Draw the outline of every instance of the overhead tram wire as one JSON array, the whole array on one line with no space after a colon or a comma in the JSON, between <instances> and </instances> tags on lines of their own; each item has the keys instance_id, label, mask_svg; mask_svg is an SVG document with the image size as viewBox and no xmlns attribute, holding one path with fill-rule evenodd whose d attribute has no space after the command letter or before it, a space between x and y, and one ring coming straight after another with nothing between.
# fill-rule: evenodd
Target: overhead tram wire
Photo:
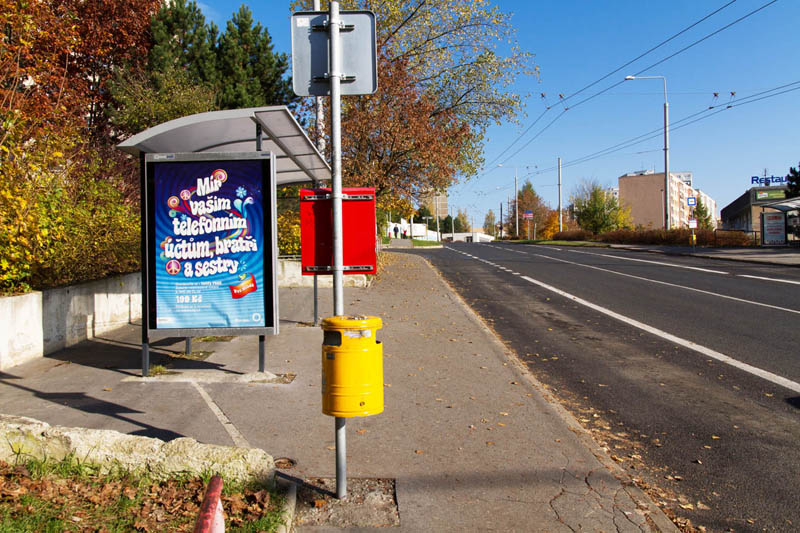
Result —
<instances>
[{"instance_id":1,"label":"overhead tram wire","mask_svg":"<svg viewBox=\"0 0 800 533\"><path fill-rule=\"evenodd\" d=\"M786 89L795 85L800 85L800 80L753 94L739 100L735 103L716 106L710 106L706 109L687 116L673 123L672 131L685 127L700 121L705 120L722 112L735 108L791 92L800 90L800 86ZM649 132L621 142L607 148L567 162L562 162L562 168L572 166L612 154L648 140L660 137L663 129L658 128ZM535 171L529 175L537 175L553 171L558 168L555 166Z\"/></svg>"},{"instance_id":2,"label":"overhead tram wire","mask_svg":"<svg viewBox=\"0 0 800 533\"><path fill-rule=\"evenodd\" d=\"M686 51L700 43L721 32L746 19L778 1L779 0L772 0L728 24L703 37L672 54L650 65L634 74L635 77L666 61ZM557 118L560 118L565 112L585 103L601 95L622 84L626 80L622 80L584 99L573 105L566 108ZM534 140L540 135L541 131L537 135L527 142L503 162L504 164L524 149ZM552 122L544 128L549 128L552 124Z\"/></svg>"},{"instance_id":3,"label":"overhead tram wire","mask_svg":"<svg viewBox=\"0 0 800 533\"><path fill-rule=\"evenodd\" d=\"M571 94L560 100L563 103L609 77L668 43L699 24L733 4L737 0L732 0L715 10L673 35L631 60L587 85L581 89ZM493 166L499 159L531 130L543 117L553 107L548 105L545 109L515 140L490 162L488 166ZM495 166L488 171L494 170Z\"/></svg>"}]
</instances>

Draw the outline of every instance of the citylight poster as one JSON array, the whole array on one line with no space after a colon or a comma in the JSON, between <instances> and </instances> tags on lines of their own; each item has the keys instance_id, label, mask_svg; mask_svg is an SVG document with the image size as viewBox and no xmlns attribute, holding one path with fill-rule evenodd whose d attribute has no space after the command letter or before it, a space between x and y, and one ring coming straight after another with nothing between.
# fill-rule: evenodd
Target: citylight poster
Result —
<instances>
[{"instance_id":1,"label":"citylight poster","mask_svg":"<svg viewBox=\"0 0 800 533\"><path fill-rule=\"evenodd\" d=\"M221 157L214 160L152 161L148 164L148 198L151 229L149 242L150 284L155 283L155 291L150 291L151 327L159 329L238 328L263 328L272 325L272 268L269 159L225 159Z\"/></svg>"}]
</instances>

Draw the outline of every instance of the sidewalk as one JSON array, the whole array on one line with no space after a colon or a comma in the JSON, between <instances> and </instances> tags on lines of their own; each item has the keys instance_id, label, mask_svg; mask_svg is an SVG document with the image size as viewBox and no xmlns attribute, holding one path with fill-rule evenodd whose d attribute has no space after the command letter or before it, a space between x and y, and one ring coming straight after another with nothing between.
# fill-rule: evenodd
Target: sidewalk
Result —
<instances>
[{"instance_id":1,"label":"sidewalk","mask_svg":"<svg viewBox=\"0 0 800 533\"><path fill-rule=\"evenodd\" d=\"M552 401L541 386L419 256L393 252L386 270L370 289L345 289L345 312L381 316L385 327L378 333L384 347L385 412L373 417L347 419L348 477L395 478L401 531L677 531L672 524L564 409ZM204 362L185 362L180 377L189 378L213 370L220 379L198 383L140 379L139 327L125 327L105 341L87 342L47 358L0 373L3 413L33 417L55 425L102 428L163 438L190 436L203 442L231 445L237 441L297 462L287 473L298 478L335 476L334 419L321 414L320 385L321 330L307 325L311 318L311 290L281 289L281 334L267 339L267 371L297 374L290 384L231 382L231 378L257 370L257 339L247 336L224 342L195 342L193 348L215 352ZM182 350L183 341L159 343L155 351ZM225 426L206 402L203 391L231 423ZM329 291L320 291L322 315L332 308ZM296 527L296 531L319 531L327 528Z\"/></svg>"},{"instance_id":2,"label":"sidewalk","mask_svg":"<svg viewBox=\"0 0 800 533\"><path fill-rule=\"evenodd\" d=\"M671 255L682 255L732 261L759 263L789 266L800 266L800 247L787 247L783 248L773 247L731 248L711 248L683 246L637 245L623 245L611 244L610 247Z\"/></svg>"}]
</instances>

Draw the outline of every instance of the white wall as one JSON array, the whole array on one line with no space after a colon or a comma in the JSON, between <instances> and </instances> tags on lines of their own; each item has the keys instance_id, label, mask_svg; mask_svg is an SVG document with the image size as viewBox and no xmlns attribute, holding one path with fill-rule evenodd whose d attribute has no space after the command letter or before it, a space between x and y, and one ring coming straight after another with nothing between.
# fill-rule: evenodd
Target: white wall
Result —
<instances>
[{"instance_id":1,"label":"white wall","mask_svg":"<svg viewBox=\"0 0 800 533\"><path fill-rule=\"evenodd\" d=\"M63 349L85 340L93 338L141 318L141 278L139 272L67 287L8 297L0 297L0 371ZM313 287L313 276L301 276L300 261L278 260L278 285L282 287ZM365 274L344 275L344 286L364 287L369 280ZM320 275L318 279L320 287L332 287L332 275Z\"/></svg>"}]
</instances>

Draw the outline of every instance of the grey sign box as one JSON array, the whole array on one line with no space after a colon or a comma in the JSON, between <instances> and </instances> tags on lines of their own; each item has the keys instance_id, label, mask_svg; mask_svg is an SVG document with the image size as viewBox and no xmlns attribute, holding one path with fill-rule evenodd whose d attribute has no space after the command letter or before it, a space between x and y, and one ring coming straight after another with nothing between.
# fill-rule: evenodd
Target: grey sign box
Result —
<instances>
[{"instance_id":1,"label":"grey sign box","mask_svg":"<svg viewBox=\"0 0 800 533\"><path fill-rule=\"evenodd\" d=\"M297 96L330 96L330 84L327 77L330 72L330 53L328 23L329 12L299 12L292 15L291 25L293 90ZM341 11L340 15L343 25L340 32L342 76L341 95L354 95L373 94L377 89L377 63L375 14L370 11Z\"/></svg>"}]
</instances>

